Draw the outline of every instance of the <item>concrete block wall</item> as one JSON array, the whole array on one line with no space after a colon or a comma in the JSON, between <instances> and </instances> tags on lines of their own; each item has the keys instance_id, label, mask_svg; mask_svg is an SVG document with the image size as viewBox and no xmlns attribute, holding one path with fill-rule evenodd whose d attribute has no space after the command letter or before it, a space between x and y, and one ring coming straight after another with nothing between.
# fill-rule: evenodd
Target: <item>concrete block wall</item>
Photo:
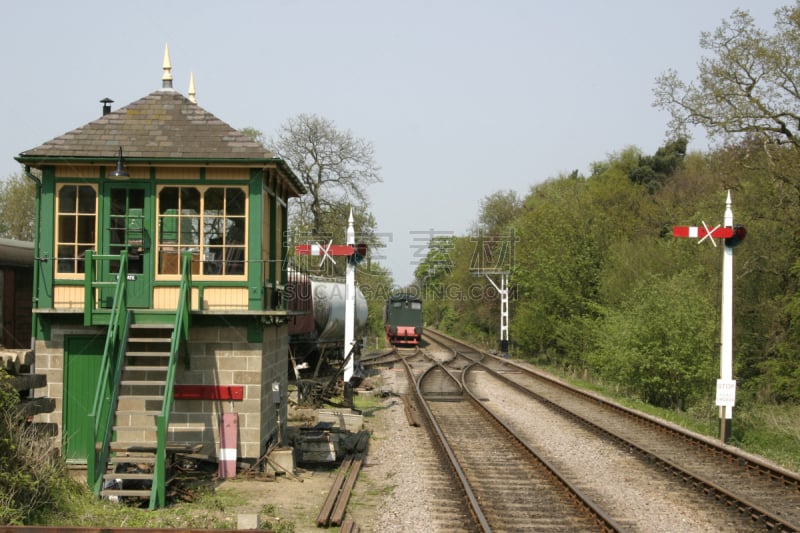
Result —
<instances>
[{"instance_id":1,"label":"concrete block wall","mask_svg":"<svg viewBox=\"0 0 800 533\"><path fill-rule=\"evenodd\" d=\"M204 445L200 453L217 456L219 452L219 430L222 413L236 412L239 416L237 459L255 461L264 453L267 440L277 434L276 407L272 400L272 382L281 382L281 390L286 391L288 364L288 332L286 326L265 326L262 343L248 343L246 327L226 325L212 327L192 327L188 348L190 361L189 371L180 363L176 377L176 384L195 385L231 385L243 387L244 396L242 401L216 400L175 400L170 420L169 441L173 442ZM280 407L284 412L281 418L285 421L285 395Z\"/></svg>"},{"instance_id":2,"label":"concrete block wall","mask_svg":"<svg viewBox=\"0 0 800 533\"><path fill-rule=\"evenodd\" d=\"M288 327L284 325L271 328L265 328L263 344L264 350L262 361L262 372L265 377L264 392L264 400L262 407L260 425L261 438L264 443L272 439L276 439L286 435L288 408L288 339ZM273 384L277 384L279 398L277 404L273 394Z\"/></svg>"},{"instance_id":3,"label":"concrete block wall","mask_svg":"<svg viewBox=\"0 0 800 533\"><path fill-rule=\"evenodd\" d=\"M170 420L169 442L203 445L201 452L215 457L219 452L219 426L222 413L234 412L239 413L238 458L253 461L263 456L267 442L278 437L278 422L284 436L286 428L288 373L288 328L284 325L264 326L262 342L248 343L246 328L226 324L214 327L192 327L189 342L190 367L187 371L181 359L177 368L176 383L194 385L241 385L245 395L242 401L175 400ZM35 421L55 423L61 429L63 422L64 374L64 337L71 335L105 335L104 328L67 327L53 326L50 341L36 340L34 372L47 375L47 385L35 392L55 400L55 408L52 412L36 415ZM272 389L273 381L279 383L280 403L276 406L273 400ZM54 438L60 441L62 437L60 432Z\"/></svg>"}]
</instances>

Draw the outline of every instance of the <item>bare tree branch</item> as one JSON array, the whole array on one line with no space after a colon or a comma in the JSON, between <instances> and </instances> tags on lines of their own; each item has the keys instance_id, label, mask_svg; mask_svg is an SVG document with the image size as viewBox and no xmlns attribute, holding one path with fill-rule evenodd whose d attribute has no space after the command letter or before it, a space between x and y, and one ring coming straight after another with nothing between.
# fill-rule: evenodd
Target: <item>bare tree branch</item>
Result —
<instances>
[{"instance_id":1,"label":"bare tree branch","mask_svg":"<svg viewBox=\"0 0 800 533\"><path fill-rule=\"evenodd\" d=\"M288 162L310 193L293 204L297 207L296 215L309 222L311 234L320 235L324 230L324 214L338 204L363 205L367 200L366 187L371 184L381 182L380 168L374 161L374 147L370 142L356 137L349 131L339 131L333 121L311 114L302 114L288 120L268 142L268 147Z\"/></svg>"}]
</instances>

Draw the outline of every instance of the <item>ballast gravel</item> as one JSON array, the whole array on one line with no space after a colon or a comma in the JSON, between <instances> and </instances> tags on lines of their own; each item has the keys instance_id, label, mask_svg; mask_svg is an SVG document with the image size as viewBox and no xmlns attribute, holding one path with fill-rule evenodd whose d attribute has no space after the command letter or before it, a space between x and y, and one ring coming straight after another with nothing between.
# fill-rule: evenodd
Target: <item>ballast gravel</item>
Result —
<instances>
[{"instance_id":1,"label":"ballast gravel","mask_svg":"<svg viewBox=\"0 0 800 533\"><path fill-rule=\"evenodd\" d=\"M559 468L563 469L578 487L630 532L669 533L735 531L761 531L758 525L734 511L727 511L711 499L689 489L671 475L646 464L636 456L592 434L489 378L476 379L476 391L486 404ZM362 532L458 531L463 527L442 522L439 480L431 472L435 450L426 430L410 425L404 410L402 395L406 393L405 375L395 369L384 369L374 381L391 394L382 400L381 405L365 417L365 426L372 431L368 457L348 506L348 513Z\"/></svg>"}]
</instances>

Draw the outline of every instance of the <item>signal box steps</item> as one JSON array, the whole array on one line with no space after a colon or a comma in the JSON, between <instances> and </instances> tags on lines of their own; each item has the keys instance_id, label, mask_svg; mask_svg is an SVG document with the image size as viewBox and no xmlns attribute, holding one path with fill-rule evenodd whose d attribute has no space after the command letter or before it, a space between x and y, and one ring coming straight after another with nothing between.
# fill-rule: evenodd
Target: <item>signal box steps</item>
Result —
<instances>
[{"instance_id":1,"label":"signal box steps","mask_svg":"<svg viewBox=\"0 0 800 533\"><path fill-rule=\"evenodd\" d=\"M130 326L120 382L120 392L115 410L112 441L109 447L111 454L109 459L110 471L103 475L103 487L100 492L101 497L131 497L147 499L151 497L157 446L157 418L162 412L173 328L171 324L151 323L135 323ZM171 458L175 453L169 452L165 471L170 472Z\"/></svg>"}]
</instances>

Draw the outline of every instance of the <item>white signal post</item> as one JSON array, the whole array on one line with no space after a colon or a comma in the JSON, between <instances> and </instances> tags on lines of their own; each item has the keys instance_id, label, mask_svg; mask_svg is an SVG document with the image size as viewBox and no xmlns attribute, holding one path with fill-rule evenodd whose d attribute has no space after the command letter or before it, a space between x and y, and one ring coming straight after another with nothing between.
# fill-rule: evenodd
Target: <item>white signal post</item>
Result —
<instances>
[{"instance_id":1,"label":"white signal post","mask_svg":"<svg viewBox=\"0 0 800 533\"><path fill-rule=\"evenodd\" d=\"M355 238L352 209L349 216L346 234L347 245L334 245L331 240L327 245L317 243L313 244L302 244L295 247L296 255L321 256L320 267L327 259L336 264L334 257L339 256L350 257L356 253ZM345 294L345 323L343 355L346 359L353 346L355 335L355 277L355 261L347 260L346 265ZM344 382L348 383L354 372L354 363L352 357L346 363L344 369Z\"/></svg>"},{"instance_id":2,"label":"white signal post","mask_svg":"<svg viewBox=\"0 0 800 533\"><path fill-rule=\"evenodd\" d=\"M720 378L717 384L717 404L720 410L720 439L726 443L730 437L733 408L735 403L735 393L736 383L733 379L733 350L732 346L733 328L733 248L729 246L723 246L724 251L723 262L721 336L721 357ZM724 227L733 228L733 211L732 213L730 191L728 191L724 216Z\"/></svg>"},{"instance_id":3,"label":"white signal post","mask_svg":"<svg viewBox=\"0 0 800 533\"><path fill-rule=\"evenodd\" d=\"M716 384L716 404L719 408L720 424L720 440L727 442L730 437L733 408L735 404L736 382L733 378L733 246L724 245L723 250L721 321L720 376ZM699 238L698 244L707 239L716 247L715 238L731 239L735 236L733 221L732 204L729 190L727 196L723 227L717 226L710 228L704 223L702 228L681 226L673 228L673 235L678 237Z\"/></svg>"},{"instance_id":4,"label":"white signal post","mask_svg":"<svg viewBox=\"0 0 800 533\"><path fill-rule=\"evenodd\" d=\"M346 268L345 293L345 321L344 344L344 357L347 357L353 347L355 322L355 270L356 266L353 261L347 261ZM352 210L350 210L346 235L346 242L353 250L355 247L355 235L354 231ZM353 374L354 368L353 358L352 357L345 363L344 374L344 382L348 383Z\"/></svg>"}]
</instances>

